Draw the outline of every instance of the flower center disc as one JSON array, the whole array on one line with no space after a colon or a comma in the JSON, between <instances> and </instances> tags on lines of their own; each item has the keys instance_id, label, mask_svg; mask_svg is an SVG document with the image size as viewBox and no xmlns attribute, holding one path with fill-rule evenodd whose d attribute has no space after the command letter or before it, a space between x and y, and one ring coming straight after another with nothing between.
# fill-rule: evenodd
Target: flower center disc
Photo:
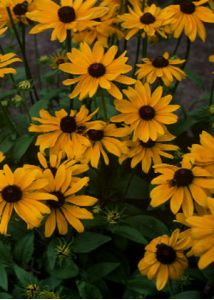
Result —
<instances>
[{"instance_id":1,"label":"flower center disc","mask_svg":"<svg viewBox=\"0 0 214 300\"><path fill-rule=\"evenodd\" d=\"M14 6L13 10L14 14L18 16L25 15L27 11L28 6L28 2L26 1L23 2L18 4Z\"/></svg>"},{"instance_id":2,"label":"flower center disc","mask_svg":"<svg viewBox=\"0 0 214 300\"><path fill-rule=\"evenodd\" d=\"M146 106L142 106L139 111L139 114L142 119L146 120L150 120L154 118L155 114L155 112L154 108L148 105L144 105Z\"/></svg>"},{"instance_id":3,"label":"flower center disc","mask_svg":"<svg viewBox=\"0 0 214 300\"><path fill-rule=\"evenodd\" d=\"M160 56L156 57L152 62L152 65L157 68L160 68L165 67L169 65L169 61L162 56Z\"/></svg>"},{"instance_id":4,"label":"flower center disc","mask_svg":"<svg viewBox=\"0 0 214 300\"><path fill-rule=\"evenodd\" d=\"M58 199L58 201L50 200L47 202L50 207L56 209L61 207L65 203L65 199L63 194L60 191L56 191L51 193L56 196Z\"/></svg>"},{"instance_id":5,"label":"flower center disc","mask_svg":"<svg viewBox=\"0 0 214 300\"><path fill-rule=\"evenodd\" d=\"M161 243L156 246L157 249L156 256L157 259L160 263L168 265L168 264L172 264L176 259L176 254L175 250L171 247L165 244Z\"/></svg>"},{"instance_id":6,"label":"flower center disc","mask_svg":"<svg viewBox=\"0 0 214 300\"><path fill-rule=\"evenodd\" d=\"M71 133L75 131L77 127L76 122L74 118L75 117L67 116L63 118L62 118L60 122L60 127L63 132L67 133Z\"/></svg>"},{"instance_id":7,"label":"flower center disc","mask_svg":"<svg viewBox=\"0 0 214 300\"><path fill-rule=\"evenodd\" d=\"M187 14L191 14L195 12L195 7L194 3L191 2L193 1L184 0L186 1L182 1L180 4L180 9L183 13Z\"/></svg>"},{"instance_id":8,"label":"flower center disc","mask_svg":"<svg viewBox=\"0 0 214 300\"><path fill-rule=\"evenodd\" d=\"M87 133L89 137L89 139L93 141L97 141L102 140L103 136L104 136L104 132L102 130L98 130L90 129Z\"/></svg>"},{"instance_id":9,"label":"flower center disc","mask_svg":"<svg viewBox=\"0 0 214 300\"><path fill-rule=\"evenodd\" d=\"M150 148L155 147L153 146L157 143L154 141L150 140L147 142L140 141L141 146L145 148Z\"/></svg>"},{"instance_id":10,"label":"flower center disc","mask_svg":"<svg viewBox=\"0 0 214 300\"><path fill-rule=\"evenodd\" d=\"M23 194L21 190L18 186L14 185L9 185L7 186L2 190L1 195L2 193L2 198L7 202L12 203L17 202L22 199L22 194Z\"/></svg>"},{"instance_id":11,"label":"flower center disc","mask_svg":"<svg viewBox=\"0 0 214 300\"><path fill-rule=\"evenodd\" d=\"M58 11L58 16L61 22L65 23L69 23L74 21L76 18L76 16L74 8L69 6L62 6Z\"/></svg>"},{"instance_id":12,"label":"flower center disc","mask_svg":"<svg viewBox=\"0 0 214 300\"><path fill-rule=\"evenodd\" d=\"M178 187L183 186L187 186L191 184L194 178L194 176L191 170L184 168L180 168L182 169L177 170L175 173L173 180Z\"/></svg>"},{"instance_id":13,"label":"flower center disc","mask_svg":"<svg viewBox=\"0 0 214 300\"><path fill-rule=\"evenodd\" d=\"M140 18L140 22L144 24L148 24L146 25L154 23L156 19L155 18L151 13L147 12L148 13L144 13Z\"/></svg>"},{"instance_id":14,"label":"flower center disc","mask_svg":"<svg viewBox=\"0 0 214 300\"><path fill-rule=\"evenodd\" d=\"M88 69L88 73L93 77L98 78L104 75L106 71L106 69L104 65L100 63L94 63L90 65Z\"/></svg>"}]
</instances>

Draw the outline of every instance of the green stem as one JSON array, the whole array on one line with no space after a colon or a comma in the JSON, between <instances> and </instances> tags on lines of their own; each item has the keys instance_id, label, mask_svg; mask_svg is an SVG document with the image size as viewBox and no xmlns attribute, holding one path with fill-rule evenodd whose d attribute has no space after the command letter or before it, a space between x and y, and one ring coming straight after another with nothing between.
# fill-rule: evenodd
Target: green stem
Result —
<instances>
[{"instance_id":1,"label":"green stem","mask_svg":"<svg viewBox=\"0 0 214 300\"><path fill-rule=\"evenodd\" d=\"M20 38L15 24L13 19L11 11L9 7L7 7L7 10L10 21L15 35L21 51L22 52L23 60L25 68L26 76L28 80L32 82L32 84L34 92L35 97L38 102L39 100L39 98L34 84L32 76L27 59L25 52L25 49ZM33 98L31 98L32 100L33 102ZM24 27L24 24L23 25Z\"/></svg>"},{"instance_id":2,"label":"green stem","mask_svg":"<svg viewBox=\"0 0 214 300\"><path fill-rule=\"evenodd\" d=\"M127 41L128 40L124 39L123 46L123 52L127 50Z\"/></svg>"},{"instance_id":3,"label":"green stem","mask_svg":"<svg viewBox=\"0 0 214 300\"><path fill-rule=\"evenodd\" d=\"M67 34L66 41L67 51L70 52L71 52L72 45L71 41L72 43L71 38L71 30L67 30Z\"/></svg>"},{"instance_id":4,"label":"green stem","mask_svg":"<svg viewBox=\"0 0 214 300\"><path fill-rule=\"evenodd\" d=\"M41 73L39 59L40 57L38 43L37 39L37 35L34 35L34 44L35 52L36 60L37 64L36 62L37 70L38 80L40 89L42 89L42 86Z\"/></svg>"},{"instance_id":5,"label":"green stem","mask_svg":"<svg viewBox=\"0 0 214 300\"><path fill-rule=\"evenodd\" d=\"M17 129L16 125L13 123L9 116L9 114L7 108L2 105L1 100L0 103L0 107L3 113L3 115L5 119L6 122L13 132L14 132L19 136L21 136L18 130Z\"/></svg>"},{"instance_id":6,"label":"green stem","mask_svg":"<svg viewBox=\"0 0 214 300\"><path fill-rule=\"evenodd\" d=\"M129 190L131 184L134 176L134 174L135 173L131 172L129 177L128 182L122 197L123 198L122 201L124 199L125 200Z\"/></svg>"},{"instance_id":7,"label":"green stem","mask_svg":"<svg viewBox=\"0 0 214 300\"><path fill-rule=\"evenodd\" d=\"M182 37L182 34L179 38L179 40L178 38L175 46L175 48L172 54L173 56L176 55L178 49L180 45Z\"/></svg>"},{"instance_id":8,"label":"green stem","mask_svg":"<svg viewBox=\"0 0 214 300\"><path fill-rule=\"evenodd\" d=\"M103 111L103 116L105 121L109 120L108 119L107 109L105 99L104 92L102 88L100 88L101 98L102 105Z\"/></svg>"},{"instance_id":9,"label":"green stem","mask_svg":"<svg viewBox=\"0 0 214 300\"><path fill-rule=\"evenodd\" d=\"M142 40L143 44L142 58L146 58L147 57L147 53L148 39L146 35Z\"/></svg>"},{"instance_id":10,"label":"green stem","mask_svg":"<svg viewBox=\"0 0 214 300\"><path fill-rule=\"evenodd\" d=\"M139 32L138 36L137 45L136 54L134 67L132 76L134 77L136 69L137 66L136 66L138 62L139 58L140 51L141 39L141 35Z\"/></svg>"},{"instance_id":11,"label":"green stem","mask_svg":"<svg viewBox=\"0 0 214 300\"><path fill-rule=\"evenodd\" d=\"M214 94L214 79L213 77L211 88L210 97L209 102L209 106L211 106L213 101L214 96L213 98Z\"/></svg>"}]
</instances>

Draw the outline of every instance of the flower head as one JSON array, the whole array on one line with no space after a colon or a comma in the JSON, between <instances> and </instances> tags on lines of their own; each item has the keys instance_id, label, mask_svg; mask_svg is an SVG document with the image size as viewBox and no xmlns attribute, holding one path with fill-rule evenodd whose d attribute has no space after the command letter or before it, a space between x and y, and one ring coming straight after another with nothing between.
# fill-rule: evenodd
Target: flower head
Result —
<instances>
[{"instance_id":1,"label":"flower head","mask_svg":"<svg viewBox=\"0 0 214 300\"><path fill-rule=\"evenodd\" d=\"M14 68L8 67L11 64L15 62L20 62L21 60L20 58L16 57L16 54L12 53L7 53L9 54L0 55L0 78L4 77L7 74L16 74L16 70Z\"/></svg>"},{"instance_id":2,"label":"flower head","mask_svg":"<svg viewBox=\"0 0 214 300\"><path fill-rule=\"evenodd\" d=\"M170 58L169 57L169 53L165 52L162 56L158 56L151 60L148 58L144 58L143 60L143 64L140 64L136 65L140 68L136 72L138 79L143 79L145 78L147 82L151 84L155 82L158 78L160 78L166 86L170 86L172 83L174 78L179 81L180 81L186 77L186 75L184 71L174 65L182 64L186 61L174 57Z\"/></svg>"},{"instance_id":3,"label":"flower head","mask_svg":"<svg viewBox=\"0 0 214 300\"><path fill-rule=\"evenodd\" d=\"M127 90L123 90L123 93L127 96L128 100L115 100L115 107L121 114L112 117L112 122L123 122L126 124L130 125L131 129L133 132L133 140L135 141L139 139L144 142L148 142L150 139L154 141L160 136L164 134L166 129L165 125L176 123L177 117L173 112L179 108L179 105L171 105L169 104L172 98L171 94L162 97L163 92L163 88L161 86L157 87L152 94L150 87L148 83L143 84L138 80L134 88L129 87Z\"/></svg>"},{"instance_id":4,"label":"flower head","mask_svg":"<svg viewBox=\"0 0 214 300\"><path fill-rule=\"evenodd\" d=\"M123 52L119 57L115 58L118 51L118 46L113 46L108 49L106 53L104 53L104 47L98 42L96 42L92 49L91 49L87 43L80 43L80 50L75 48L69 53L67 55L71 63L66 63L59 66L60 70L73 75L77 75L79 76L72 79L68 79L63 82L65 85L69 85L76 84L75 88L70 95L70 98L74 98L78 96L80 100L88 96L93 97L97 91L99 87L105 89L112 95L116 98L120 99L122 98L122 94L117 86L112 82L122 83L127 85L132 84L136 81L129 77L122 75L128 72L133 68L126 64L128 57L125 56L127 52Z\"/></svg>"},{"instance_id":5,"label":"flower head","mask_svg":"<svg viewBox=\"0 0 214 300\"><path fill-rule=\"evenodd\" d=\"M177 279L181 277L184 270L188 267L188 262L184 252L186 248L186 240L181 238L179 230L175 230L171 236L164 235L156 238L151 241L145 248L145 254L138 264L139 271L147 276L149 280L156 279L156 286L158 290L162 290L167 283L169 279Z\"/></svg>"}]
</instances>

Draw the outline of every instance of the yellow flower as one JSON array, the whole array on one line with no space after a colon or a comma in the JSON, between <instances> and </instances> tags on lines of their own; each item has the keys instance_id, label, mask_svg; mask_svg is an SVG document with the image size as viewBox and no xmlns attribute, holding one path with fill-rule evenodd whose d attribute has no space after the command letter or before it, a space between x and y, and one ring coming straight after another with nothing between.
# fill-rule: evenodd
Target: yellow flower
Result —
<instances>
[{"instance_id":1,"label":"yellow flower","mask_svg":"<svg viewBox=\"0 0 214 300\"><path fill-rule=\"evenodd\" d=\"M50 0L35 0L35 4L36 6L35 10L27 14L28 18L39 23L30 31L31 34L35 34L39 33L48 29L53 29L51 37L51 41L59 39L59 42L63 42L66 38L68 29L75 32L84 30L93 25L97 23L94 19L102 17L108 10L104 7L94 7L96 0L61 0L60 5Z\"/></svg>"},{"instance_id":2,"label":"yellow flower","mask_svg":"<svg viewBox=\"0 0 214 300\"><path fill-rule=\"evenodd\" d=\"M184 159L191 160L193 164L202 167L212 174L214 177L214 137L206 131L202 131L200 135L200 144L193 144L190 149L190 153L184 155Z\"/></svg>"},{"instance_id":3,"label":"yellow flower","mask_svg":"<svg viewBox=\"0 0 214 300\"><path fill-rule=\"evenodd\" d=\"M154 142L159 136L164 134L166 129L165 125L172 124L177 121L177 116L172 112L178 109L180 105L169 105L172 98L171 94L162 97L163 91L163 87L158 86L152 94L148 83L143 84L138 80L134 88L128 88L127 90L123 90L123 93L127 96L128 100L115 100L115 107L121 114L112 117L112 122L124 122L129 125L130 125L133 132L133 139L135 142L138 138L144 142L148 142L151 138Z\"/></svg>"},{"instance_id":4,"label":"yellow flower","mask_svg":"<svg viewBox=\"0 0 214 300\"><path fill-rule=\"evenodd\" d=\"M20 58L16 57L16 54L12 53L7 53L9 54L0 55L0 78L4 77L5 74L16 74L16 70L13 68L7 66L15 62L20 62L21 60Z\"/></svg>"},{"instance_id":5,"label":"yellow flower","mask_svg":"<svg viewBox=\"0 0 214 300\"><path fill-rule=\"evenodd\" d=\"M142 11L140 6L139 3L135 3L134 5L133 3L133 8L129 7L129 13L126 13L118 17L122 22L122 26L123 28L128 30L128 35L127 33L126 39L128 40L133 36L139 32L139 31L142 32L142 37L146 32L147 36L152 37L156 35L156 32L164 37L166 37L164 30L164 26L168 24L169 22L168 18L167 17L163 18L162 14L162 10L154 4L150 6L145 7L144 11Z\"/></svg>"},{"instance_id":6,"label":"yellow flower","mask_svg":"<svg viewBox=\"0 0 214 300\"><path fill-rule=\"evenodd\" d=\"M186 256L184 255L184 251L186 248L186 240L181 238L179 230L175 230L171 236L164 235L156 238L151 241L145 248L145 252L144 256L140 261L138 265L139 271L147 276L149 280L156 279L156 286L158 290L162 290L167 283L169 279L178 279L182 276L183 272L188 266L188 262Z\"/></svg>"},{"instance_id":7,"label":"yellow flower","mask_svg":"<svg viewBox=\"0 0 214 300\"><path fill-rule=\"evenodd\" d=\"M42 190L47 184L47 180L38 176L39 174L37 170L32 171L25 168L19 168L12 172L8 165L4 165L3 169L0 173L0 215L1 219L0 224L0 233L7 234L8 224L12 216L14 209L18 216L26 222L28 226L28 228L37 227L39 226L44 214L46 214L50 212L49 208L44 204L43 205L42 201L50 199L55 200L56 197Z\"/></svg>"},{"instance_id":8,"label":"yellow flower","mask_svg":"<svg viewBox=\"0 0 214 300\"><path fill-rule=\"evenodd\" d=\"M190 0L180 0L179 4L174 5L170 5L164 9L165 16L170 20L172 30L175 38L179 38L183 32L192 42L196 39L197 33L204 42L206 38L206 31L203 22L214 23L214 13L207 7L201 6L209 1L207 0L194 1Z\"/></svg>"},{"instance_id":9,"label":"yellow flower","mask_svg":"<svg viewBox=\"0 0 214 300\"><path fill-rule=\"evenodd\" d=\"M3 152L1 150L0 152L0 164L5 158L5 156Z\"/></svg>"},{"instance_id":10,"label":"yellow flower","mask_svg":"<svg viewBox=\"0 0 214 300\"><path fill-rule=\"evenodd\" d=\"M181 167L176 166L167 164L162 164L154 166L156 173L162 174L158 176L151 181L152 184L157 185L151 192L151 201L150 205L153 207L156 207L164 203L169 200L170 202L170 209L175 215L180 209L182 207L183 212L186 217L193 215L194 209L194 201L198 204L203 207L207 207L206 200L210 189L214 188L214 179L209 172L202 168L197 166L192 166L192 164L186 160L182 160Z\"/></svg>"},{"instance_id":11,"label":"yellow flower","mask_svg":"<svg viewBox=\"0 0 214 300\"><path fill-rule=\"evenodd\" d=\"M91 124L96 124L96 121L90 122L91 118L96 114L97 110L90 114L87 108L83 105L78 112L72 109L69 114L63 109L55 112L55 116L50 115L48 111L42 109L40 112L40 117L38 118L34 117L33 120L38 122L41 124L31 124L29 128L29 132L35 132L40 133L36 141L36 145L40 146L40 151L44 152L45 149L50 148L55 154L62 150L70 158L79 158L82 154L86 147L90 146L90 142L84 135L85 131L90 128Z\"/></svg>"},{"instance_id":12,"label":"yellow flower","mask_svg":"<svg viewBox=\"0 0 214 300\"><path fill-rule=\"evenodd\" d=\"M94 43L96 41L100 42L102 46L107 47L108 47L108 40L111 36L116 35L119 40L123 37L123 33L115 26L116 20L117 22L116 15L117 6L113 6L109 8L109 12L102 17L98 18L96 18L96 24L91 27L86 29L86 30L76 33L73 34L73 41L77 43L85 41L86 43L90 45Z\"/></svg>"},{"instance_id":13,"label":"yellow flower","mask_svg":"<svg viewBox=\"0 0 214 300\"><path fill-rule=\"evenodd\" d=\"M50 54L49 60L49 64L52 69L59 69L59 66L64 63L69 61L68 60L67 55L65 51L59 51L55 53L51 55Z\"/></svg>"},{"instance_id":14,"label":"yellow flower","mask_svg":"<svg viewBox=\"0 0 214 300\"><path fill-rule=\"evenodd\" d=\"M194 216L187 218L186 223L191 227L191 231L192 245L191 254L193 254L200 257L198 264L199 268L202 269L206 268L209 265L214 262L214 217L213 213L208 215L200 216Z\"/></svg>"},{"instance_id":15,"label":"yellow flower","mask_svg":"<svg viewBox=\"0 0 214 300\"><path fill-rule=\"evenodd\" d=\"M29 21L26 16L27 12L31 12L34 7L33 0L25 0L27 1L19 0L6 0L8 1L4 1L0 2L0 12L1 10L0 17L0 29L1 27L10 26L11 24L10 19L8 13L7 8L9 8L11 12L13 20L16 23L22 23L27 24L30 22Z\"/></svg>"},{"instance_id":16,"label":"yellow flower","mask_svg":"<svg viewBox=\"0 0 214 300\"><path fill-rule=\"evenodd\" d=\"M171 159L173 158L173 155L168 153L168 151L175 151L179 148L175 145L170 144L166 143L174 139L176 137L167 132L165 134L159 137L154 141L150 140L146 142L142 142L142 141L138 139L134 142L132 141L128 141L129 149L128 153L123 156L120 158L120 162L121 162L128 158L131 158L131 168L135 168L137 164L141 163L141 168L144 173L148 173L150 169L153 164L158 164L162 163L162 158L160 157L165 157Z\"/></svg>"},{"instance_id":17,"label":"yellow flower","mask_svg":"<svg viewBox=\"0 0 214 300\"><path fill-rule=\"evenodd\" d=\"M73 75L77 75L79 76L73 79L68 79L63 82L66 86L67 85L77 84L72 92L69 96L70 98L74 98L78 96L80 100L88 96L92 98L97 91L99 87L105 89L113 96L119 99L122 99L122 94L117 86L113 82L113 81L124 84L132 84L136 81L129 77L122 75L130 71L132 67L126 64L128 57L126 57L126 51L117 58L115 58L118 51L118 47L114 46L110 47L106 53L104 53L104 47L97 41L91 50L89 45L85 43L80 43L80 50L74 48L71 52L67 54L69 59L72 63L66 63L59 66L60 70Z\"/></svg>"},{"instance_id":18,"label":"yellow flower","mask_svg":"<svg viewBox=\"0 0 214 300\"><path fill-rule=\"evenodd\" d=\"M47 203L50 208L51 212L47 219L45 223L45 236L50 237L53 233L57 227L60 234L65 235L68 231L68 224L70 224L73 228L79 232L84 232L84 227L80 219L93 219L93 214L81 206L90 206L94 205L97 201L97 199L93 197L85 195L74 195L78 192L88 183L89 179L88 177L78 178L72 176L72 170L64 166L66 165L60 165L56 172L55 177L49 168L44 171L44 177L48 180L48 184L45 188L45 191L54 195L57 199L57 201L48 201Z\"/></svg>"},{"instance_id":19,"label":"yellow flower","mask_svg":"<svg viewBox=\"0 0 214 300\"><path fill-rule=\"evenodd\" d=\"M158 56L155 58L151 60L148 58L143 59L143 64L139 64L137 65L139 68L136 73L138 79L143 79L145 78L147 82L151 84L155 82L155 80L160 78L166 86L170 86L175 78L176 80L180 81L186 77L186 75L184 71L174 65L182 64L186 61L183 59L179 59L174 57L170 58L169 57L169 53L165 52L162 56Z\"/></svg>"},{"instance_id":20,"label":"yellow flower","mask_svg":"<svg viewBox=\"0 0 214 300\"><path fill-rule=\"evenodd\" d=\"M109 159L107 155L106 151L118 157L120 157L123 152L124 154L128 150L124 142L120 141L118 138L127 136L131 130L128 128L117 128L114 124L110 124L100 121L100 123L88 130L86 133L91 143L90 145L83 154L83 161L92 163L91 164L94 168L98 168L98 164L101 156L102 156L106 165L110 164L109 163Z\"/></svg>"}]
</instances>

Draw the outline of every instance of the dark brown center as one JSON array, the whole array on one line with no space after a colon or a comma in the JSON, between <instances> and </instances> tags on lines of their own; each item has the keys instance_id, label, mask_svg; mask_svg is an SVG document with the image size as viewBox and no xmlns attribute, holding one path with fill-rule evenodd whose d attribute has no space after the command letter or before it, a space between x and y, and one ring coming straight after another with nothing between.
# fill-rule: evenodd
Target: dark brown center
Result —
<instances>
[{"instance_id":1,"label":"dark brown center","mask_svg":"<svg viewBox=\"0 0 214 300\"><path fill-rule=\"evenodd\" d=\"M64 23L68 23L73 22L76 18L76 16L74 8L70 6L62 6L58 11L58 16L60 21Z\"/></svg>"},{"instance_id":2,"label":"dark brown center","mask_svg":"<svg viewBox=\"0 0 214 300\"><path fill-rule=\"evenodd\" d=\"M104 136L104 132L102 130L98 130L90 129L87 133L90 140L95 141L97 141L102 140Z\"/></svg>"},{"instance_id":3,"label":"dark brown center","mask_svg":"<svg viewBox=\"0 0 214 300\"><path fill-rule=\"evenodd\" d=\"M185 0L181 1L180 5L180 9L183 13L188 14L193 14L195 11L195 4L191 2L193 1L190 0Z\"/></svg>"},{"instance_id":4,"label":"dark brown center","mask_svg":"<svg viewBox=\"0 0 214 300\"><path fill-rule=\"evenodd\" d=\"M57 59L56 64L59 65L65 62L66 61L62 58L58 58L60 59Z\"/></svg>"},{"instance_id":5,"label":"dark brown center","mask_svg":"<svg viewBox=\"0 0 214 300\"><path fill-rule=\"evenodd\" d=\"M169 61L162 56L160 56L156 57L152 62L152 65L157 68L160 68L165 67L169 65Z\"/></svg>"},{"instance_id":6,"label":"dark brown center","mask_svg":"<svg viewBox=\"0 0 214 300\"><path fill-rule=\"evenodd\" d=\"M173 185L175 185L179 187L183 186L187 186L191 184L194 178L194 176L191 170L190 169L182 168L175 172L174 177L172 181L173 181Z\"/></svg>"},{"instance_id":7,"label":"dark brown center","mask_svg":"<svg viewBox=\"0 0 214 300\"><path fill-rule=\"evenodd\" d=\"M93 77L98 78L104 75L106 71L106 70L105 66L101 63L95 63L91 64L88 68L88 73Z\"/></svg>"},{"instance_id":8,"label":"dark brown center","mask_svg":"<svg viewBox=\"0 0 214 300\"><path fill-rule=\"evenodd\" d=\"M75 118L70 116L65 116L67 117L62 118L60 122L60 127L62 131L66 133L70 133L75 132L77 127L76 123Z\"/></svg>"},{"instance_id":9,"label":"dark brown center","mask_svg":"<svg viewBox=\"0 0 214 300\"><path fill-rule=\"evenodd\" d=\"M12 203L17 202L22 199L22 195L23 195L22 191L18 186L14 185L9 185L7 186L3 189L1 193L3 200L5 200L7 202Z\"/></svg>"},{"instance_id":10,"label":"dark brown center","mask_svg":"<svg viewBox=\"0 0 214 300\"><path fill-rule=\"evenodd\" d=\"M65 198L63 194L59 191L56 191L51 193L52 194L58 198L58 201L50 200L47 202L50 207L50 208L57 209L61 207L65 202Z\"/></svg>"},{"instance_id":11,"label":"dark brown center","mask_svg":"<svg viewBox=\"0 0 214 300\"><path fill-rule=\"evenodd\" d=\"M151 140L150 140L147 142L140 141L141 146L145 148L151 148L155 146L156 142Z\"/></svg>"},{"instance_id":12,"label":"dark brown center","mask_svg":"<svg viewBox=\"0 0 214 300\"><path fill-rule=\"evenodd\" d=\"M159 262L166 265L174 263L176 259L176 253L174 249L170 246L167 245L163 243L156 245L157 250L156 253L156 257Z\"/></svg>"},{"instance_id":13,"label":"dark brown center","mask_svg":"<svg viewBox=\"0 0 214 300\"><path fill-rule=\"evenodd\" d=\"M150 24L154 23L156 19L155 18L151 13L147 12L148 13L144 13L140 18L140 22L147 25Z\"/></svg>"},{"instance_id":14,"label":"dark brown center","mask_svg":"<svg viewBox=\"0 0 214 300\"><path fill-rule=\"evenodd\" d=\"M13 7L13 10L14 14L18 16L25 15L27 11L28 7L28 2L26 1L23 2L18 4Z\"/></svg>"},{"instance_id":15,"label":"dark brown center","mask_svg":"<svg viewBox=\"0 0 214 300\"><path fill-rule=\"evenodd\" d=\"M142 106L139 110L139 114L141 118L145 120L149 120L153 119L155 115L155 111L154 108L148 105L144 105L146 106Z\"/></svg>"}]
</instances>

